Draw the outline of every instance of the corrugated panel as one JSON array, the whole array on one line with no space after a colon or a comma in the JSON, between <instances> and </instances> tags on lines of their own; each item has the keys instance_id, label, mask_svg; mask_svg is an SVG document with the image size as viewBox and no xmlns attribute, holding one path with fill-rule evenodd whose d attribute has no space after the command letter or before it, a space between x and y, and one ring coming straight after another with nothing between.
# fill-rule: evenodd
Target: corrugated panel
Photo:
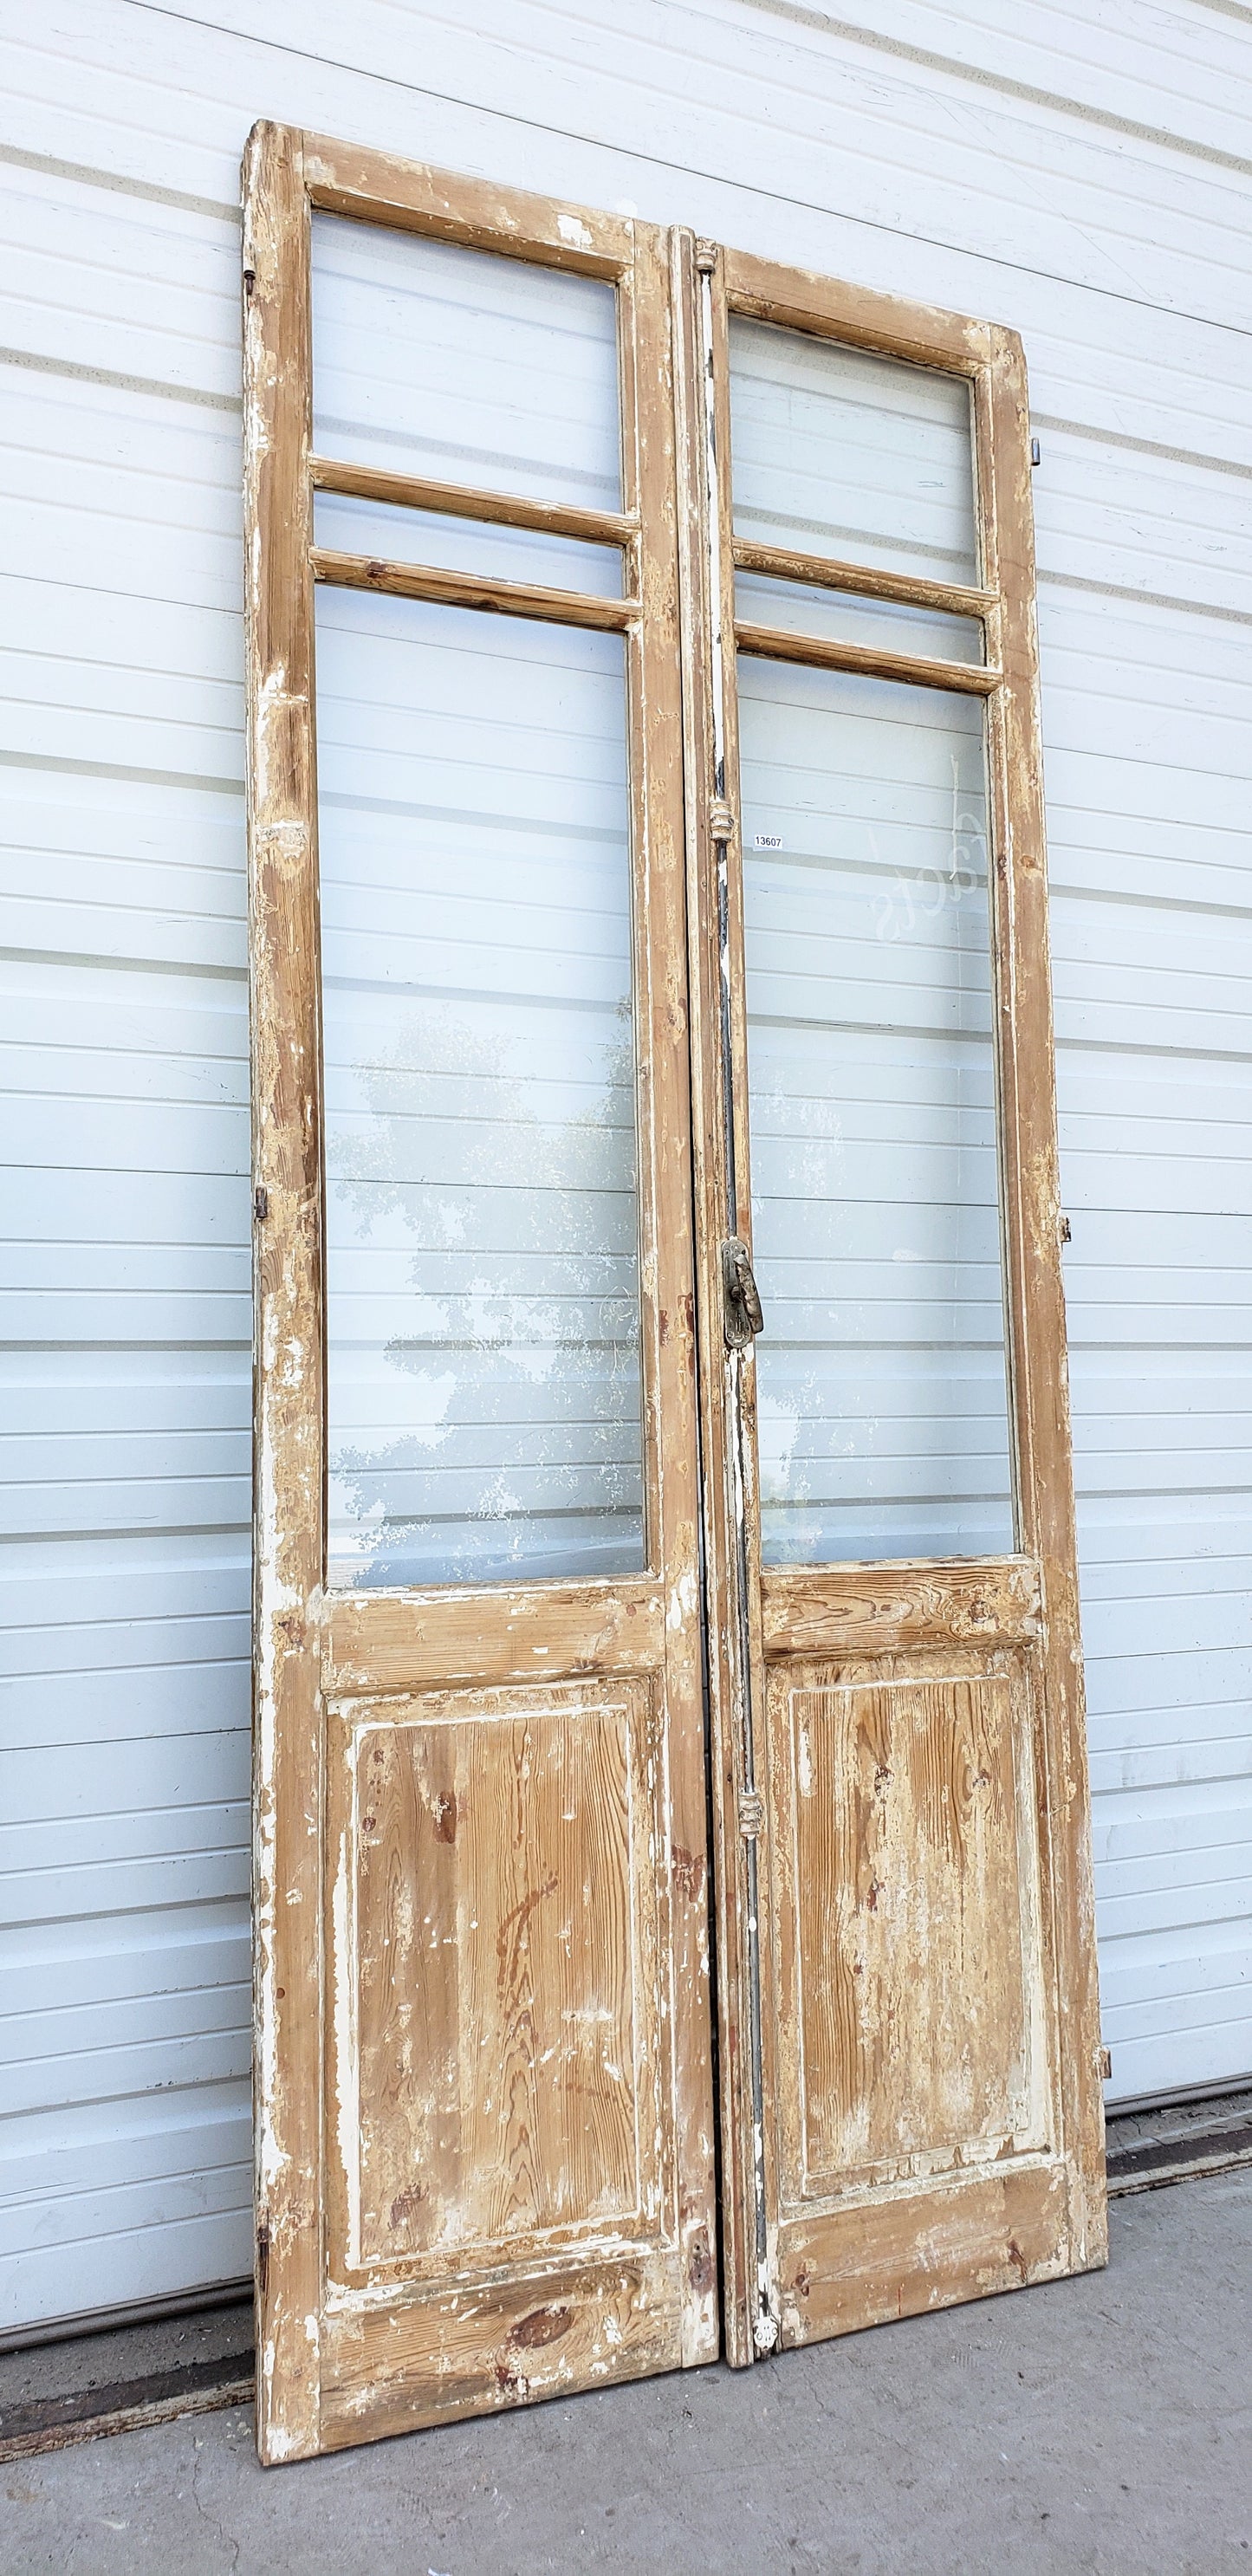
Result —
<instances>
[{"instance_id":1,"label":"corrugated panel","mask_svg":"<svg viewBox=\"0 0 1252 2576\"><path fill-rule=\"evenodd\" d=\"M775 256L1016 323L1026 336L1044 457L1037 483L1071 1306L1106 2023L1121 2097L1252 2069L1247 1559L1248 947L1246 660L1252 481L1247 388L1248 34L1238 17L1186 0L1095 14L1064 0L1022 14L999 0L860 0L854 24L779 0L661 0L646 13L486 0L454 15L353 0L273 0L155 13L112 0L66 0L6 35L0 433L4 584L0 727L13 845L5 860L9 1318L4 1351L11 1791L3 1801L14 1918L10 2117L3 2123L3 2320L31 2322L236 2274L248 2263L244 1806L248 1358L238 511L237 159L252 118L264 113L719 235Z\"/></svg>"}]
</instances>

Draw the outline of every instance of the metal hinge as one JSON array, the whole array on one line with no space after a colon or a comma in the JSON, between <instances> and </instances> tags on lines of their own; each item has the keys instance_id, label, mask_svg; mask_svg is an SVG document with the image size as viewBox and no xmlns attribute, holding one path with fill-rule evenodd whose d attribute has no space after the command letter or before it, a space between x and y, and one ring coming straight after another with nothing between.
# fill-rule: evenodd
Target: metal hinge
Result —
<instances>
[{"instance_id":1,"label":"metal hinge","mask_svg":"<svg viewBox=\"0 0 1252 2576\"><path fill-rule=\"evenodd\" d=\"M763 1330L763 1313L747 1245L737 1236L724 1241L722 1248L722 1269L725 1339L729 1349L743 1349Z\"/></svg>"}]
</instances>

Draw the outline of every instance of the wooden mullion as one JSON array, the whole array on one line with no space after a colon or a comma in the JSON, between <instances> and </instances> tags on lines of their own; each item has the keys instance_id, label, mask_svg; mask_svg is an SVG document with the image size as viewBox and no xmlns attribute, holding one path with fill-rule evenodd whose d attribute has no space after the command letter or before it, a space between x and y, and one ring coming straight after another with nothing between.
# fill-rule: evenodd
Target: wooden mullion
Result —
<instances>
[{"instance_id":1,"label":"wooden mullion","mask_svg":"<svg viewBox=\"0 0 1252 2576\"><path fill-rule=\"evenodd\" d=\"M249 677L247 755L253 1099L255 1382L254 1475L258 1538L254 1576L254 1968L256 2131L258 2441L264 2459L288 2459L317 2449L320 2417L321 2189L321 1735L317 1640L306 1610L321 1580L323 1502L319 939L313 698L313 588L309 565L311 358L309 226L297 134L263 125L252 134L245 164L245 626Z\"/></svg>"},{"instance_id":2,"label":"wooden mullion","mask_svg":"<svg viewBox=\"0 0 1252 2576\"><path fill-rule=\"evenodd\" d=\"M1001 685L1002 672L984 665L967 665L762 626L737 618L732 632L740 652L755 657L862 675L990 697Z\"/></svg>"},{"instance_id":3,"label":"wooden mullion","mask_svg":"<svg viewBox=\"0 0 1252 2576\"><path fill-rule=\"evenodd\" d=\"M397 473L390 470L316 455L310 461L310 477L316 490L490 524L498 524L611 547L626 546L637 532L637 518L633 515L592 510L561 502L542 501Z\"/></svg>"},{"instance_id":4,"label":"wooden mullion","mask_svg":"<svg viewBox=\"0 0 1252 2576\"><path fill-rule=\"evenodd\" d=\"M313 547L309 556L315 579L331 585L485 611L528 619L614 632L627 631L640 617L639 603L632 599L606 599L592 594L521 584L432 566L412 565Z\"/></svg>"},{"instance_id":5,"label":"wooden mullion","mask_svg":"<svg viewBox=\"0 0 1252 2576\"><path fill-rule=\"evenodd\" d=\"M736 536L732 555L737 569L774 578L980 619L997 606L995 591L938 582L931 579L761 543Z\"/></svg>"}]
</instances>

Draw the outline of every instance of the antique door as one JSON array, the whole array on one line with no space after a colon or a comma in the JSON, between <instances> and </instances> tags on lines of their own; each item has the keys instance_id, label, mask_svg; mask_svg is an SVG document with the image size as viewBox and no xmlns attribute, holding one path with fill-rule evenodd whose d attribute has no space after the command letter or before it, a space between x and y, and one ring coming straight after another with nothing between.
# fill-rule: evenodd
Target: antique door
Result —
<instances>
[{"instance_id":1,"label":"antique door","mask_svg":"<svg viewBox=\"0 0 1252 2576\"><path fill-rule=\"evenodd\" d=\"M666 245L650 227L497 191L271 126L256 129L245 172L246 430L257 1320L255 1813L259 2443L271 2462L476 2410L709 2359L718 2349L700 1632L675 469Z\"/></svg>"},{"instance_id":2,"label":"antique door","mask_svg":"<svg viewBox=\"0 0 1252 2576\"><path fill-rule=\"evenodd\" d=\"M674 244L674 285L689 502L684 513L696 1146L722 2082L726 2327L733 2359L1100 2263L1105 2255L1101 2107L1056 1159L1026 397L1014 336L685 239Z\"/></svg>"}]
</instances>

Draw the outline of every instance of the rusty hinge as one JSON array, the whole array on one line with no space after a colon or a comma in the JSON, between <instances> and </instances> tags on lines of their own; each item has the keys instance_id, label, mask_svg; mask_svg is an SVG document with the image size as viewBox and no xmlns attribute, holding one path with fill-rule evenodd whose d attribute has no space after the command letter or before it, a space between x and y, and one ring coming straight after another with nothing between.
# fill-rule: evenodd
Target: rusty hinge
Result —
<instances>
[{"instance_id":1,"label":"rusty hinge","mask_svg":"<svg viewBox=\"0 0 1252 2576\"><path fill-rule=\"evenodd\" d=\"M254 1214L257 1221L262 1222L268 1218L268 1190L263 1186L258 1186L254 1193Z\"/></svg>"},{"instance_id":2,"label":"rusty hinge","mask_svg":"<svg viewBox=\"0 0 1252 2576\"><path fill-rule=\"evenodd\" d=\"M725 1339L729 1349L743 1349L763 1330L763 1313L746 1242L736 1236L724 1241L722 1248L722 1269Z\"/></svg>"},{"instance_id":3,"label":"rusty hinge","mask_svg":"<svg viewBox=\"0 0 1252 2576\"><path fill-rule=\"evenodd\" d=\"M1112 2069L1111 2050L1106 2044L1099 2049L1099 2071L1103 2081L1110 2081L1112 2077Z\"/></svg>"},{"instance_id":4,"label":"rusty hinge","mask_svg":"<svg viewBox=\"0 0 1252 2576\"><path fill-rule=\"evenodd\" d=\"M270 2244L270 2229L267 2222L263 2221L256 2227L256 2280L258 2296L264 2301L267 2293Z\"/></svg>"}]
</instances>

